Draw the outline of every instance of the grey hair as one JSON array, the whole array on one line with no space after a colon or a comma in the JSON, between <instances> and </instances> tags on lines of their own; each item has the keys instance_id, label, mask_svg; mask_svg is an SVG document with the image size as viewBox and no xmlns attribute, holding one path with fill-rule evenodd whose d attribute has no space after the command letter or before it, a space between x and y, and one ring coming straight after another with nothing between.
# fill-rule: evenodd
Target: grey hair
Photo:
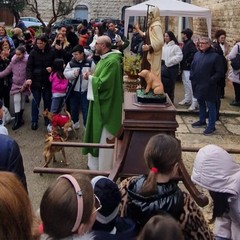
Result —
<instances>
[{"instance_id":1,"label":"grey hair","mask_svg":"<svg viewBox=\"0 0 240 240\"><path fill-rule=\"evenodd\" d=\"M211 46L212 42L212 41L209 37L201 36L199 40L200 40L201 43L201 41L208 42Z\"/></svg>"}]
</instances>

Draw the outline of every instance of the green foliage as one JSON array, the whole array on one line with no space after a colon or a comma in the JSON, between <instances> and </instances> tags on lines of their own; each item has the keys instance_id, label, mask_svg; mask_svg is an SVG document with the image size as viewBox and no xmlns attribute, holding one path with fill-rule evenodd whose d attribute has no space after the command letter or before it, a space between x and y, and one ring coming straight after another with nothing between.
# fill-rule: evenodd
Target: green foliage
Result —
<instances>
[{"instance_id":1,"label":"green foliage","mask_svg":"<svg viewBox=\"0 0 240 240\"><path fill-rule=\"evenodd\" d=\"M124 72L129 75L137 75L141 70L142 57L139 55L126 54L124 57L123 61L124 67Z\"/></svg>"},{"instance_id":2,"label":"green foliage","mask_svg":"<svg viewBox=\"0 0 240 240\"><path fill-rule=\"evenodd\" d=\"M35 32L35 36L38 36L44 33L44 29L43 26L31 26L32 30L33 28Z\"/></svg>"},{"instance_id":3,"label":"green foliage","mask_svg":"<svg viewBox=\"0 0 240 240\"><path fill-rule=\"evenodd\" d=\"M12 34L11 29L7 28L6 27L7 35L11 37L12 37Z\"/></svg>"}]
</instances>

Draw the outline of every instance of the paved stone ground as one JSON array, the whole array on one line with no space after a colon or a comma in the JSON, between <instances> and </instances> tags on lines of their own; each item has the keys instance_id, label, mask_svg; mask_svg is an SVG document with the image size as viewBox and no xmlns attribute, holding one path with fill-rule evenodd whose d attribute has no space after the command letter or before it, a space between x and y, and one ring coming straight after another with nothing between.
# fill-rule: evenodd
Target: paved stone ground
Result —
<instances>
[{"instance_id":1,"label":"paved stone ground","mask_svg":"<svg viewBox=\"0 0 240 240\"><path fill-rule=\"evenodd\" d=\"M225 97L222 101L220 120L217 123L217 129L214 135L210 136L204 136L202 133L203 129L195 129L191 128L191 124L198 119L198 112L188 112L187 108L178 106L177 103L182 100L183 94L183 87L181 81L176 84L175 105L178 112L176 119L179 125L176 135L181 141L183 146L200 147L213 143L228 148L239 148L240 138L240 118L239 107L233 107L228 104L232 101L234 95L232 86L230 82L227 83ZM27 179L30 198L32 202L34 210L38 209L42 195L47 187L58 175L45 174L42 176L33 173L34 167L43 165L43 155L44 137L46 133L46 129L43 123L43 119L40 115L39 128L36 132L31 130L30 109L31 104L29 102L24 113L25 125L16 131L11 131L11 124L8 125L9 133L12 137L16 139L19 144L23 157ZM66 152L67 158L70 163L69 168L86 168L86 157L81 155L80 149L74 148L66 148ZM189 173L191 173L193 161L194 161L195 153L185 153L183 155L184 162ZM57 167L61 168L63 166L61 162L62 157L59 152L56 155L58 162L49 164L49 167ZM78 139L76 140L72 134L69 141L82 141L82 131L81 128L78 132ZM204 212L209 219L209 206L204 208ZM236 155L237 160L240 162L240 155ZM40 113L43 109L41 107Z\"/></svg>"}]
</instances>

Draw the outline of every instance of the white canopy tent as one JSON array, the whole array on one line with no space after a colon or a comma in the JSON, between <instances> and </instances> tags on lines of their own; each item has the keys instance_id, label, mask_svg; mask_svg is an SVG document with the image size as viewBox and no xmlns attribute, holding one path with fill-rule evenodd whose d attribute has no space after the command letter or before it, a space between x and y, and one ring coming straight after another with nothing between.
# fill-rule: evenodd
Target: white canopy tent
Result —
<instances>
[{"instance_id":1,"label":"white canopy tent","mask_svg":"<svg viewBox=\"0 0 240 240\"><path fill-rule=\"evenodd\" d=\"M160 10L160 15L163 16L167 16L188 17L195 17L206 18L208 34L209 37L211 37L211 12L209 9L201 7L191 4L183 2L176 0L149 0L125 9L125 22L124 29L125 37L127 34L128 27L129 21L129 17L132 16L136 17L137 16L147 16L147 4L149 5L158 6Z\"/></svg>"}]
</instances>

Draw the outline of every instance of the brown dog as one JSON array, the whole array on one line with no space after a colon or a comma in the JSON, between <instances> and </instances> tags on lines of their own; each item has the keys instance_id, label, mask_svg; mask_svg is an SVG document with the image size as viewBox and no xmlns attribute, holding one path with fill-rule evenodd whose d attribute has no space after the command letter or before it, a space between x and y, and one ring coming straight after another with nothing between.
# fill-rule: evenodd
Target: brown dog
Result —
<instances>
[{"instance_id":1,"label":"brown dog","mask_svg":"<svg viewBox=\"0 0 240 240\"><path fill-rule=\"evenodd\" d=\"M51 112L48 111L48 109L45 109L42 114L43 116L48 118L52 125L52 130L53 132L57 131L57 127L63 128L63 131L65 136L64 140L65 142L68 138L68 130L69 128L73 130L75 134L76 139L77 137L77 135L75 130L73 127L73 123L71 119L71 116L69 112L65 110L66 115L59 114L55 114Z\"/></svg>"},{"instance_id":2,"label":"brown dog","mask_svg":"<svg viewBox=\"0 0 240 240\"><path fill-rule=\"evenodd\" d=\"M158 78L155 74L148 70L144 69L138 75L141 77L145 79L147 85L145 90L145 94L150 93L148 92L152 89L153 90L153 94L157 95L160 94L164 94L164 88L162 83L159 77Z\"/></svg>"},{"instance_id":3,"label":"brown dog","mask_svg":"<svg viewBox=\"0 0 240 240\"><path fill-rule=\"evenodd\" d=\"M62 139L60 135L56 134L58 133L50 132L52 133L48 133L45 137L45 143L43 155L44 155L45 163L43 167L48 167L48 165L51 161L53 158L53 162L56 162L55 155L56 152L60 152L61 150L63 157L63 163L64 161L65 165L69 165L69 163L67 163L64 147L60 146L52 146L52 143L53 141L58 142L63 142L63 137Z\"/></svg>"}]
</instances>

